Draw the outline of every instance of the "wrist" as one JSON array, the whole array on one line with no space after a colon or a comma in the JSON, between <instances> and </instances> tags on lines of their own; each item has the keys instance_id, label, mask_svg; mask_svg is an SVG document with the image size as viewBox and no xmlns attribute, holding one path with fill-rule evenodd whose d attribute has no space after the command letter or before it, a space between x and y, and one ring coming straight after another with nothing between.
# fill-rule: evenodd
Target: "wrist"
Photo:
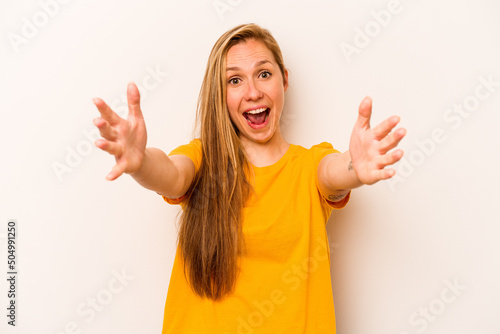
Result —
<instances>
[{"instance_id":1,"label":"wrist","mask_svg":"<svg viewBox=\"0 0 500 334\"><path fill-rule=\"evenodd\" d=\"M357 188L365 184L360 180L360 179L354 167L354 163L350 154L349 150L343 153L344 156L343 159L343 165L346 170L346 179L347 183L349 183L351 189Z\"/></svg>"},{"instance_id":2,"label":"wrist","mask_svg":"<svg viewBox=\"0 0 500 334\"><path fill-rule=\"evenodd\" d=\"M138 165L133 171L128 174L135 178L142 176L141 175L147 174L148 164L148 163L151 158L151 154L150 149L146 148L143 153L142 157L140 159L139 157Z\"/></svg>"}]
</instances>

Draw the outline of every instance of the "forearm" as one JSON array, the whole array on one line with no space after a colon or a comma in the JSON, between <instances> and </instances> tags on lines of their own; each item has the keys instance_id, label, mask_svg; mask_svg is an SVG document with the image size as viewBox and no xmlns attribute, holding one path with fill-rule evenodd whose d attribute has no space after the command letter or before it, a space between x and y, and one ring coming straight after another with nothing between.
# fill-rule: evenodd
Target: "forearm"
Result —
<instances>
[{"instance_id":1,"label":"forearm","mask_svg":"<svg viewBox=\"0 0 500 334\"><path fill-rule=\"evenodd\" d=\"M341 200L348 194L350 190L359 187L363 184L358 178L352 166L352 163L349 151L337 154L331 154L323 158L318 168L318 183L320 191L327 199L333 202Z\"/></svg>"},{"instance_id":2,"label":"forearm","mask_svg":"<svg viewBox=\"0 0 500 334\"><path fill-rule=\"evenodd\" d=\"M162 150L155 148L146 148L141 166L138 171L130 174L140 185L159 194L174 198L182 196L184 194L187 182L183 174L176 164Z\"/></svg>"}]
</instances>

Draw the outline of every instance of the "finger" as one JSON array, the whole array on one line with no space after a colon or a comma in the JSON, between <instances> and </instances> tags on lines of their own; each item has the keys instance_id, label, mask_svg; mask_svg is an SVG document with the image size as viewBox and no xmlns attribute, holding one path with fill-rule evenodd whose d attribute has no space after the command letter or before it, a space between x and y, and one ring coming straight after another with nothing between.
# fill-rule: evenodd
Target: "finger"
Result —
<instances>
[{"instance_id":1,"label":"finger","mask_svg":"<svg viewBox=\"0 0 500 334\"><path fill-rule=\"evenodd\" d=\"M106 177L107 180L111 181L116 179L124 173L124 169L120 164L116 164L108 174Z\"/></svg>"},{"instance_id":2,"label":"finger","mask_svg":"<svg viewBox=\"0 0 500 334\"><path fill-rule=\"evenodd\" d=\"M95 119L94 120L94 125L98 128L100 133L103 138L113 141L117 139L117 131L112 127L109 124L105 119L101 118L97 118Z\"/></svg>"},{"instance_id":3,"label":"finger","mask_svg":"<svg viewBox=\"0 0 500 334\"><path fill-rule=\"evenodd\" d=\"M127 97L129 112L129 119L131 115L135 118L143 118L143 116L140 107L140 95L139 91L137 87L134 82L129 82L127 88Z\"/></svg>"},{"instance_id":4,"label":"finger","mask_svg":"<svg viewBox=\"0 0 500 334\"><path fill-rule=\"evenodd\" d=\"M375 139L380 140L387 136L398 123L399 123L400 119L398 116L393 116L385 120L373 128L373 132Z\"/></svg>"},{"instance_id":5,"label":"finger","mask_svg":"<svg viewBox=\"0 0 500 334\"><path fill-rule=\"evenodd\" d=\"M371 128L370 127L370 121L372 110L372 102L371 98L368 96L362 100L359 107L358 112L357 126L367 129Z\"/></svg>"},{"instance_id":6,"label":"finger","mask_svg":"<svg viewBox=\"0 0 500 334\"><path fill-rule=\"evenodd\" d=\"M93 102L96 106L101 114L101 115L110 125L114 125L118 123L119 122L121 118L101 99L99 98L95 98L94 97Z\"/></svg>"},{"instance_id":7,"label":"finger","mask_svg":"<svg viewBox=\"0 0 500 334\"><path fill-rule=\"evenodd\" d=\"M379 147L380 151L380 153L384 154L388 152L390 150L396 147L404 137L406 134L406 129L402 128L400 128L390 134L380 141Z\"/></svg>"},{"instance_id":8,"label":"finger","mask_svg":"<svg viewBox=\"0 0 500 334\"><path fill-rule=\"evenodd\" d=\"M381 168L384 168L397 162L401 159L404 154L403 150L399 149L394 151L393 151L383 155L380 158L378 166Z\"/></svg>"},{"instance_id":9,"label":"finger","mask_svg":"<svg viewBox=\"0 0 500 334\"><path fill-rule=\"evenodd\" d=\"M379 180L384 180L388 179L392 177L396 174L396 171L393 169L389 168L387 169L383 169L379 171L380 177L379 175Z\"/></svg>"},{"instance_id":10,"label":"finger","mask_svg":"<svg viewBox=\"0 0 500 334\"><path fill-rule=\"evenodd\" d=\"M123 152L122 146L116 143L111 142L103 139L99 139L95 141L96 148L97 147L106 152L112 155L116 156L120 156Z\"/></svg>"},{"instance_id":11,"label":"finger","mask_svg":"<svg viewBox=\"0 0 500 334\"><path fill-rule=\"evenodd\" d=\"M395 175L395 170L390 168L386 168L388 169L381 169L375 170L370 173L370 178L362 182L366 183L364 184L371 185L381 180L385 180Z\"/></svg>"}]
</instances>

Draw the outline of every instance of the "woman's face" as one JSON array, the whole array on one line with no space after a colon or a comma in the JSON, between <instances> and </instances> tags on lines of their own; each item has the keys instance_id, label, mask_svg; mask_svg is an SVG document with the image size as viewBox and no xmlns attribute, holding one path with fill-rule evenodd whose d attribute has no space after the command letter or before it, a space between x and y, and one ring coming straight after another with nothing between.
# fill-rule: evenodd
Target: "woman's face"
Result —
<instances>
[{"instance_id":1,"label":"woman's face","mask_svg":"<svg viewBox=\"0 0 500 334\"><path fill-rule=\"evenodd\" d=\"M227 54L226 63L226 69L227 105L230 117L232 121L240 131L240 139L261 143L269 142L279 128L279 122L284 104L284 94L288 85L287 71L284 78L272 54L262 42L253 39L249 39L230 48Z\"/></svg>"}]
</instances>

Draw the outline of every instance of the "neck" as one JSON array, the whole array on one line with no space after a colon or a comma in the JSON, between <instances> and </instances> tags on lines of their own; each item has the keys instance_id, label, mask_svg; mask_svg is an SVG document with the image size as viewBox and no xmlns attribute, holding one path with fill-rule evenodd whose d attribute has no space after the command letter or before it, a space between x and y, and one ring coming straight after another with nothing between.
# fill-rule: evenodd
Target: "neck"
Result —
<instances>
[{"instance_id":1,"label":"neck","mask_svg":"<svg viewBox=\"0 0 500 334\"><path fill-rule=\"evenodd\" d=\"M253 165L257 167L263 167L271 165L277 162L285 154L288 149L290 144L285 141L278 130L269 141L261 143L252 141L245 137L240 137L247 158L249 162Z\"/></svg>"}]
</instances>

